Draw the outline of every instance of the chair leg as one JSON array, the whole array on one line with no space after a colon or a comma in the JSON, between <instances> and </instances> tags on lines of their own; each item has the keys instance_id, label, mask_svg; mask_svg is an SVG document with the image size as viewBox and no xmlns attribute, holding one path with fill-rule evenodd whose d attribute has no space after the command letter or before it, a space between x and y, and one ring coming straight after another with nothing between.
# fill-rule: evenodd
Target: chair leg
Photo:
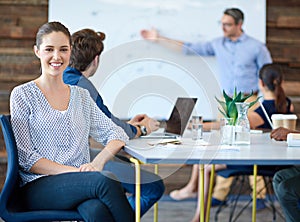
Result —
<instances>
[{"instance_id":1,"label":"chair leg","mask_svg":"<svg viewBox=\"0 0 300 222\"><path fill-rule=\"evenodd\" d=\"M236 207L236 203L238 201L244 182L244 175L241 180L239 176L235 176L235 180L234 180L230 189L231 191L235 189L233 188L240 186L239 189L237 196L235 197L231 196L232 192L229 192L227 196L225 201L219 206L215 213L214 221L217 222L218 220L218 216L222 209L225 205L226 201L233 203L235 203L234 205L235 206L231 208L229 221L231 221ZM241 184L237 183L240 182Z\"/></svg>"},{"instance_id":2,"label":"chair leg","mask_svg":"<svg viewBox=\"0 0 300 222\"><path fill-rule=\"evenodd\" d=\"M268 185L272 183L271 178L267 177L269 178L268 182L265 177L267 176L263 176L264 184L265 182L265 187L257 192L258 195L260 193L264 190L262 189L266 188L267 192L268 196L267 194L269 202L272 209L273 217L273 221L276 221L276 209L274 203L274 202L271 197L271 193L270 189ZM252 198L251 200L249 200L247 204L241 209L239 213L238 213L233 221L236 221L238 218L242 213L250 204L252 202Z\"/></svg>"},{"instance_id":3,"label":"chair leg","mask_svg":"<svg viewBox=\"0 0 300 222\"><path fill-rule=\"evenodd\" d=\"M232 222L232 220L237 204L238 201L240 197L243 186L245 182L245 177L243 174L242 178L241 183L239 186L239 190L237 195L235 199L234 200L234 204L232 208L230 213L229 222Z\"/></svg>"},{"instance_id":4,"label":"chair leg","mask_svg":"<svg viewBox=\"0 0 300 222\"><path fill-rule=\"evenodd\" d=\"M234 219L234 220L231 221L233 222L237 221L237 220L246 208L248 208L248 207L252 201L252 199L250 199L247 204L243 206L243 207L238 213Z\"/></svg>"},{"instance_id":5,"label":"chair leg","mask_svg":"<svg viewBox=\"0 0 300 222\"><path fill-rule=\"evenodd\" d=\"M239 212L236 216L234 220L233 221L233 222L237 220L238 218L242 213L250 204L252 201L253 203L253 199L251 198L245 206L244 204L244 206ZM257 191L257 194L260 194L263 190L265 187ZM265 186L267 186L266 181L265 182Z\"/></svg>"},{"instance_id":6,"label":"chair leg","mask_svg":"<svg viewBox=\"0 0 300 222\"><path fill-rule=\"evenodd\" d=\"M232 185L231 190L226 199L229 204L230 202L231 208L229 218L229 222L235 222L243 212L251 203L254 200L250 199L234 217L234 214L236 209L237 203L240 197L244 183L245 183L245 176L235 176L235 180ZM262 189L266 189L267 196L267 200L271 209L273 218L272 219L273 222L275 222L277 218L277 213L281 218L285 217L279 212L277 210L274 203L275 201L275 197L272 197L272 187L270 187L270 184L272 184L272 177L267 176L263 176L263 179L265 183L265 187L257 192L257 194L258 194L264 190ZM214 220L216 222L218 221L218 218L219 214L222 210L225 204L223 204L218 207L215 213ZM232 196L232 190L238 186L239 184L238 192L235 197L230 197L231 194ZM239 182L240 184L237 183Z\"/></svg>"},{"instance_id":7,"label":"chair leg","mask_svg":"<svg viewBox=\"0 0 300 222\"><path fill-rule=\"evenodd\" d=\"M215 217L214 218L215 222L219 221L218 220L218 215L221 211L224 206L226 205L226 201L223 201L221 205L219 205L215 213Z\"/></svg>"},{"instance_id":8,"label":"chair leg","mask_svg":"<svg viewBox=\"0 0 300 222\"><path fill-rule=\"evenodd\" d=\"M268 191L265 193L269 194L266 196L268 196L267 198L270 204L271 210L272 208L273 217L273 221L276 221L276 209L275 207L273 197L272 199L271 194L272 196L271 191L269 187L269 184L272 184L272 178L268 177L268 182L267 179L264 175L263 179L266 187L266 191Z\"/></svg>"}]
</instances>

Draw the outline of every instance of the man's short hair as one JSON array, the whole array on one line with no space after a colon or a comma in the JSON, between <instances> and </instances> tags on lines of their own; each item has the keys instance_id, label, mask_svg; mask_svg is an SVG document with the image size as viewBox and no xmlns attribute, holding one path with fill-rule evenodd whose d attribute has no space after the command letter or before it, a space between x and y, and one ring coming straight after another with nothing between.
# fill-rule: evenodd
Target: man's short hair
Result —
<instances>
[{"instance_id":1,"label":"man's short hair","mask_svg":"<svg viewBox=\"0 0 300 222\"><path fill-rule=\"evenodd\" d=\"M105 34L101 32L97 32L91 29L85 28L87 29L82 29L72 34L72 48L69 67L70 66L77 69L82 72L86 70L89 66L96 56L101 54L104 48L103 41L105 38Z\"/></svg>"},{"instance_id":2,"label":"man's short hair","mask_svg":"<svg viewBox=\"0 0 300 222\"><path fill-rule=\"evenodd\" d=\"M242 11L240 9L236 8L229 8L225 10L224 13L226 15L228 15L234 18L235 24L238 24L239 22L243 23L244 19L244 15Z\"/></svg>"}]
</instances>

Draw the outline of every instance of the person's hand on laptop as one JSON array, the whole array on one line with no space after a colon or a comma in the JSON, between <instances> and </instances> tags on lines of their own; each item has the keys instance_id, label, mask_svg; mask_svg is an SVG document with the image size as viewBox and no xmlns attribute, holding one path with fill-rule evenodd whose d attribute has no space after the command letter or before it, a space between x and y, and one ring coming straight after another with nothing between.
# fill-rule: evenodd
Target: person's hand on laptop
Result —
<instances>
[{"instance_id":1,"label":"person's hand on laptop","mask_svg":"<svg viewBox=\"0 0 300 222\"><path fill-rule=\"evenodd\" d=\"M156 120L147 116L146 114L138 114L129 121L127 122L130 124L136 126L145 126L147 131L147 134L151 134L150 133L159 129L160 124L161 123Z\"/></svg>"},{"instance_id":2,"label":"person's hand on laptop","mask_svg":"<svg viewBox=\"0 0 300 222\"><path fill-rule=\"evenodd\" d=\"M141 121L144 121L142 120L148 116L145 114L139 114L137 115L127 122L130 124L136 126L136 125L140 125Z\"/></svg>"},{"instance_id":3,"label":"person's hand on laptop","mask_svg":"<svg viewBox=\"0 0 300 222\"><path fill-rule=\"evenodd\" d=\"M141 124L145 126L147 129L147 134L151 134L150 133L155 131L159 129L160 123L160 122L154 119L147 116L147 118L144 118L141 122Z\"/></svg>"}]
</instances>

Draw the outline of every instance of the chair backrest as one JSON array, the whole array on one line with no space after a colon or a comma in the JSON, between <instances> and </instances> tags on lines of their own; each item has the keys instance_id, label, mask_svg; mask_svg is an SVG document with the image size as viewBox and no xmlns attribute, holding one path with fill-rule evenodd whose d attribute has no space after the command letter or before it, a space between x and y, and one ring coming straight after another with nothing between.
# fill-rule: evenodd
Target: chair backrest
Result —
<instances>
[{"instance_id":1,"label":"chair backrest","mask_svg":"<svg viewBox=\"0 0 300 222\"><path fill-rule=\"evenodd\" d=\"M20 210L16 203L19 200L15 199L17 191L19 184L19 172L18 157L17 148L14 135L12 129L9 115L0 115L0 121L7 153L7 172L5 181L0 196L0 217L7 222L11 221L15 222L36 221L52 221L67 220L71 221L76 220L82 220L81 215L75 210L44 210L28 211Z\"/></svg>"},{"instance_id":2,"label":"chair backrest","mask_svg":"<svg viewBox=\"0 0 300 222\"><path fill-rule=\"evenodd\" d=\"M7 171L6 178L0 197L0 215L6 214L9 201L9 198L13 195L16 190L18 186L19 181L18 164L18 156L14 135L11 127L10 120L10 116L2 115L0 116L1 126L2 130L6 148L7 156Z\"/></svg>"}]
</instances>

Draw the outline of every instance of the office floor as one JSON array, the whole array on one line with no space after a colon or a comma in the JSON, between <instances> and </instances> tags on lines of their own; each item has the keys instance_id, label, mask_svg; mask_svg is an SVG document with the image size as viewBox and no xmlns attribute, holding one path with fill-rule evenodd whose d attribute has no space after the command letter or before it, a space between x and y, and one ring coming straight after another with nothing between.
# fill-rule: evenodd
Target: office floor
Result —
<instances>
[{"instance_id":1,"label":"office floor","mask_svg":"<svg viewBox=\"0 0 300 222\"><path fill-rule=\"evenodd\" d=\"M159 202L159 208L158 221L161 222L171 221L174 222L189 222L192 218L194 214L196 207L196 199L192 199L184 201L174 201L167 195L171 190L180 188L185 185L188 180L190 176L191 170L191 166L165 165L167 166L160 166L160 174L164 180L166 187L166 191L164 195ZM257 212L257 222L269 222L273 221L273 216L270 208L268 208ZM238 219L232 221L243 222L250 222L252 214L252 209L251 205L246 208ZM229 217L230 208L226 207L220 212L218 221L221 222L228 221ZM244 194L242 200L238 202L237 208L235 212L239 212L243 207L244 205L248 203L249 195ZM153 209L151 209L142 217L141 222L153 222ZM282 218L282 212L278 203L279 202L275 202L276 208L280 214L276 213L276 218L275 222L282 222L286 221ZM211 208L210 221L213 222L215 221L215 213L218 208ZM149 170L153 171L153 166L149 165ZM0 222L4 222L3 221L0 217Z\"/></svg>"},{"instance_id":2,"label":"office floor","mask_svg":"<svg viewBox=\"0 0 300 222\"><path fill-rule=\"evenodd\" d=\"M176 222L189 222L192 218L194 214L196 206L196 199L192 199L184 201L171 201L168 195L164 195L159 202L158 221L161 222L165 222L169 221ZM277 202L275 202L275 206L277 211L275 220L273 220L273 215L270 207L257 212L257 222L283 222L285 221L282 216L282 212ZM249 205L237 219L232 221L243 222L251 222L252 212L251 204ZM230 207L225 207L220 213L218 217L218 222L223 222L228 221L230 212ZM141 222L153 222L153 207L142 217ZM245 198L244 200L240 201L237 205L235 216L241 210L249 200ZM217 209L216 207L211 208L210 221L212 222L216 221L215 218L215 213ZM1 219L0 217L0 222L5 222Z\"/></svg>"},{"instance_id":3,"label":"office floor","mask_svg":"<svg viewBox=\"0 0 300 222\"><path fill-rule=\"evenodd\" d=\"M195 212L196 206L196 199L191 199L183 201L175 201L170 198L168 194L174 189L178 189L184 186L187 182L191 174L191 165L160 165L159 170L159 174L164 180L166 188L165 194L159 202L159 210L158 221L161 222L169 221L176 222L188 222L192 219ZM273 220L273 215L270 207L257 212L257 222L269 222L273 221L278 222L284 222L281 209L278 202L275 200L275 207L279 213L276 213L276 218L277 219ZM251 190L248 181L247 183L248 178L246 178L246 182L244 188L245 189L242 193L241 201L239 201L237 207L235 211L235 215L247 204L250 198L250 194ZM252 214L252 205L250 204L237 219L231 221L242 222L251 222ZM225 207L220 213L218 217L219 222L229 221L230 207ZM141 222L153 222L153 209L150 209L142 218ZM216 221L214 217L217 210L215 207L211 208L210 221L212 222ZM149 171L153 171L152 166L147 165Z\"/></svg>"},{"instance_id":4,"label":"office floor","mask_svg":"<svg viewBox=\"0 0 300 222\"><path fill-rule=\"evenodd\" d=\"M165 222L165 221L180 222L189 222L192 218L194 214L196 206L196 200L180 201L174 201L170 200L168 196L164 196L159 202L159 206L158 221ZM282 216L282 212L278 202L275 202L275 206L277 211L275 220L273 220L273 216L270 206L262 210L257 212L257 222L269 222L274 221L279 222L283 222L285 221ZM232 221L243 222L250 222L252 215L252 207L250 204L237 219ZM229 221L230 207L225 207L220 213L218 217L218 221L220 222ZM141 222L153 222L153 209L149 210L142 218ZM235 215L239 214L238 213L249 201L245 199L238 202ZM214 217L215 217L215 213L217 209L216 207L212 208L211 207L210 222L216 221Z\"/></svg>"}]
</instances>

